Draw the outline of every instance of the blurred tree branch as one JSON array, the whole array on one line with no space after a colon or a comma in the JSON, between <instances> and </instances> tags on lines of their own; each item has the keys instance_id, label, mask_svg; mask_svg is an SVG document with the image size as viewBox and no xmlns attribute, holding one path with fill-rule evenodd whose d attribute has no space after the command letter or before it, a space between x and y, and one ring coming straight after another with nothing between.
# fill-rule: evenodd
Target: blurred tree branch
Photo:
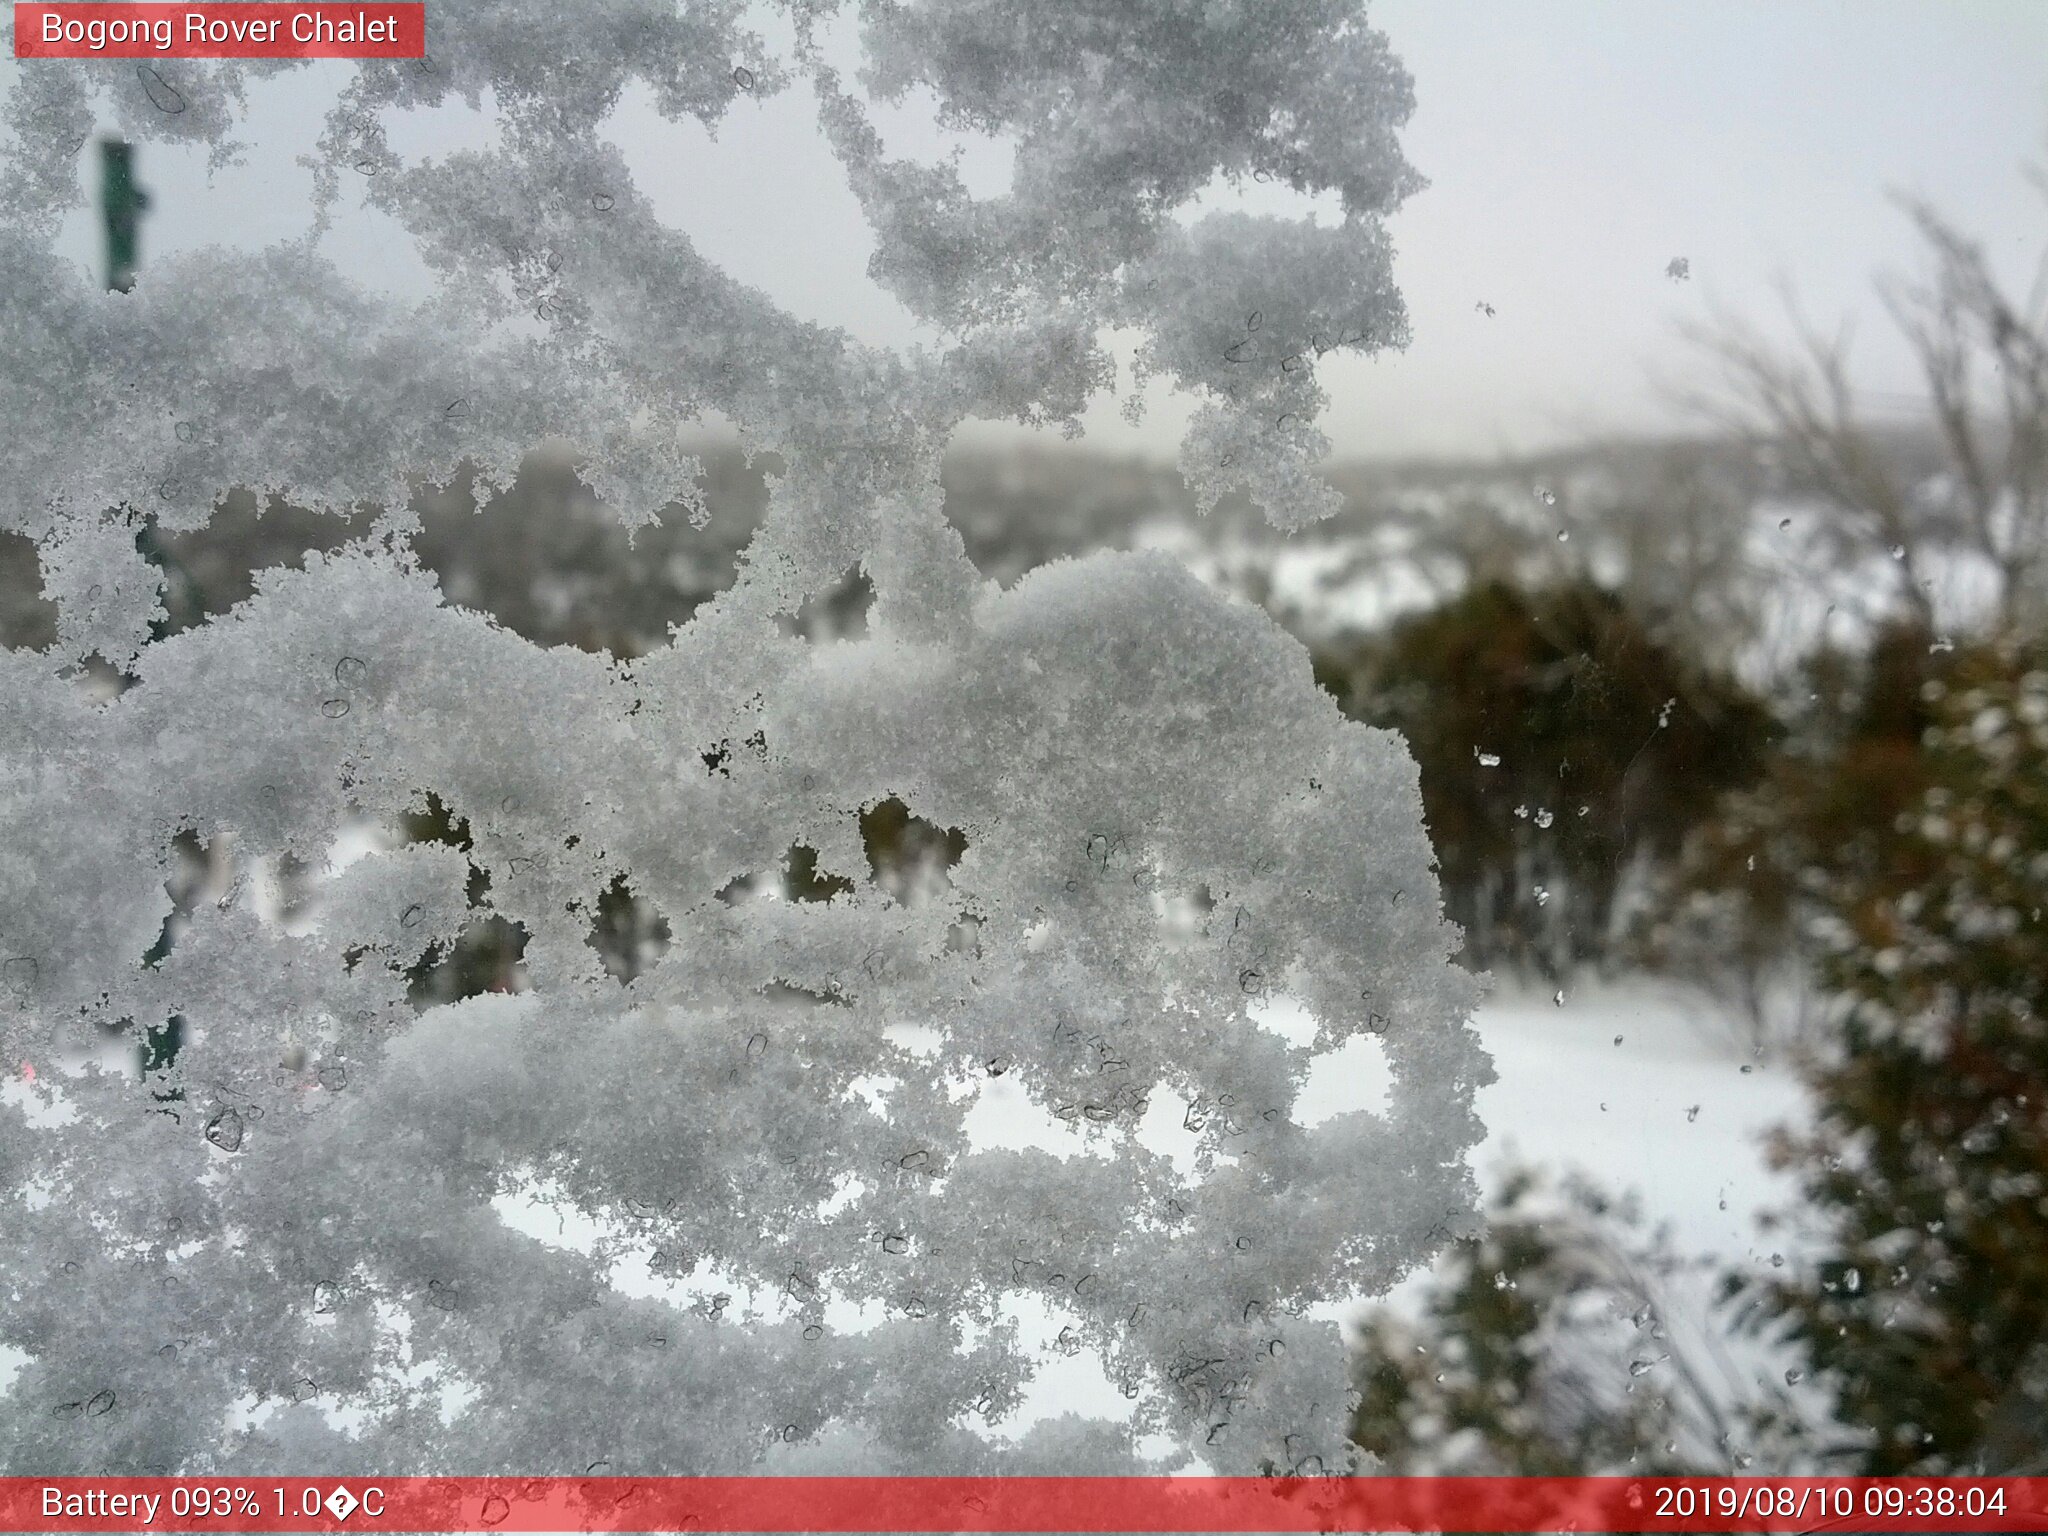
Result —
<instances>
[{"instance_id":1,"label":"blurred tree branch","mask_svg":"<svg viewBox=\"0 0 2048 1536\"><path fill-rule=\"evenodd\" d=\"M1829 515L1844 553L1882 551L1894 560L1899 599L1908 617L1930 633L1937 629L1931 572L1944 553L1974 555L1994 577L1995 620L2003 628L2039 626L2048 610L2048 355L2048 247L2026 298L2009 296L1980 243L1969 239L1927 200L1899 198L1927 250L1928 270L1920 279L1882 278L1878 286L1888 313L1911 349L1924 393L1931 458L1913 451L1904 435L1873 420L1849 376L1849 330L1823 334L1788 300L1794 340L1787 346L1726 313L1690 333L1717 366L1723 393L1693 403L1776 445L1783 454L1786 488L1816 501ZM2036 172L2029 178L2048 195L2048 179Z\"/></svg>"}]
</instances>

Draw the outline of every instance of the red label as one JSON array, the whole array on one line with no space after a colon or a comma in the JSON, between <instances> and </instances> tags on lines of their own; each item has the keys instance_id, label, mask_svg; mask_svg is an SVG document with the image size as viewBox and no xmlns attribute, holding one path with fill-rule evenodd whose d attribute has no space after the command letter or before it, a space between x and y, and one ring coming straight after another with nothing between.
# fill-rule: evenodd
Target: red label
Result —
<instances>
[{"instance_id":1,"label":"red label","mask_svg":"<svg viewBox=\"0 0 2048 1536\"><path fill-rule=\"evenodd\" d=\"M354 1531L735 1533L740 1532L1447 1532L1712 1533L2041 1531L2048 1528L2048 1478L1554 1478L836 1477L572 1478L0 1478L0 1527L17 1532L346 1532Z\"/></svg>"},{"instance_id":2,"label":"red label","mask_svg":"<svg viewBox=\"0 0 2048 1536\"><path fill-rule=\"evenodd\" d=\"M16 3L13 10L16 58L118 59L339 58L420 58L425 56L425 7L423 3L225 3L205 0L195 4L135 3Z\"/></svg>"}]
</instances>

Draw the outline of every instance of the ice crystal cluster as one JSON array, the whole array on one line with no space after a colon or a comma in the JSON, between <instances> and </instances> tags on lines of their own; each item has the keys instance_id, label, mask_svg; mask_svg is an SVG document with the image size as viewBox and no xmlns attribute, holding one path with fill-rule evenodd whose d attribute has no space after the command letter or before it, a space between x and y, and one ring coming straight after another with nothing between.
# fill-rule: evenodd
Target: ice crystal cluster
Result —
<instances>
[{"instance_id":1,"label":"ice crystal cluster","mask_svg":"<svg viewBox=\"0 0 2048 1536\"><path fill-rule=\"evenodd\" d=\"M1181 465L1205 501L1242 490L1284 525L1321 515L1318 360L1403 339L1380 218L1415 183L1395 144L1409 83L1353 0L862 0L779 0L776 49L731 0L627 0L568 13L547 0L435 1L426 60L311 67L350 71L316 151L323 200L354 190L409 230L441 283L419 306L365 292L307 242L157 260L131 295L105 294L53 250L93 124L233 155L245 85L286 63L36 62L12 67L0 175L0 524L35 541L60 639L0 662L0 1340L18 1364L0 1405L5 1470L633 1472L1099 1470L1178 1465L1311 1471L1347 1465L1345 1363L1330 1304L1384 1288L1467 1222L1478 1052L1404 745L1341 718L1297 643L1157 556L1058 562L1002 589L978 576L945 516L937 458L966 418L1066 424L1115 378L1100 336L1137 334L1140 367L1199 396ZM714 410L776 467L768 512L733 585L645 658L541 647L447 600L409 552L408 487L471 462L500 483L543 438L569 439L593 488L631 525L693 491L683 431ZM606 131L626 92L710 126L747 94L805 91L877 237L872 273L946 340L893 352L791 317L656 218ZM326 509L387 508L355 544L266 575L234 610L161 639L159 573L139 535L200 527L235 486ZM970 197L953 165L890 158L871 107L926 90L943 124L1015 142L1011 188ZM525 934L522 987L420 1009L406 971L490 918ZM860 818L892 800L964 853L918 888L877 878ZM670 931L659 962L622 984L590 943L595 903L621 881ZM1098 1358L1121 1411L1020 1422L1033 1371L1060 1349ZM1366 1035L1387 1060L1387 1101L1304 1124L1295 1100L1315 1065L1354 1061ZM493 115L490 147L409 163L386 139L396 114L464 103ZM875 593L864 638L815 644L781 621L858 566ZM1250 178L1320 195L1324 220L1194 213L1200 193ZM65 1067L115 1028L137 1038L177 1017L184 1044L155 1074ZM421 810L433 797L465 836L340 859L336 840ZM177 849L198 844L238 873L166 934ZM1045 1124L1036 1143L977 1135L979 1103L1000 1089ZM831 899L780 900L772 878L804 859ZM301 909L258 899L282 865L309 872ZM828 21L861 37L857 79L818 40ZM132 679L112 700L80 684L85 662Z\"/></svg>"}]
</instances>

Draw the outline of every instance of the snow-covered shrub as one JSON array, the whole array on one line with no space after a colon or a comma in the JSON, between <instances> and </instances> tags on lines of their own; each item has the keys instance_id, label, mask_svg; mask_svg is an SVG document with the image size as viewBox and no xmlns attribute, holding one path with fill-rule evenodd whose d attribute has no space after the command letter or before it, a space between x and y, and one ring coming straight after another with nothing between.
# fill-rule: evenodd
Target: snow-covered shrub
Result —
<instances>
[{"instance_id":1,"label":"snow-covered shrub","mask_svg":"<svg viewBox=\"0 0 2048 1536\"><path fill-rule=\"evenodd\" d=\"M1357 1363L1361 1395L1353 1432L1389 1472L1411 1475L1695 1475L1764 1466L1777 1472L1811 1462L1803 1447L1782 1426L1790 1420L1783 1391L1751 1380L1731 1355L1735 1319L1713 1303L1714 1276L1675 1253L1668 1232L1648 1229L1638 1209L1574 1175L1553 1183L1530 1168L1515 1168L1489 1203L1485 1232L1457 1243L1435 1265L1414 1316L1387 1304L1366 1318Z\"/></svg>"},{"instance_id":2,"label":"snow-covered shrub","mask_svg":"<svg viewBox=\"0 0 2048 1536\"><path fill-rule=\"evenodd\" d=\"M776 57L727 0L629 0L597 10L445 0L430 7L428 59L362 64L340 94L315 157L326 196L349 184L411 232L443 287L417 308L360 291L309 242L166 259L124 296L100 294L52 248L96 112L133 138L232 146L244 85L284 65L37 63L12 70L0 171L0 395L10 427L0 524L35 540L58 637L0 658L0 1340L22 1361L0 1406L6 1469L611 1471L1117 1469L1197 1451L1221 1468L1337 1469L1348 1452L1346 1359L1321 1304L1383 1289L1471 1219L1472 1090L1486 1075L1422 831L1415 768L1397 737L1343 720L1295 641L1155 555L1069 561L998 590L967 561L938 493L939 451L968 417L1068 423L1109 379L1102 329L1138 332L1145 366L1202 395L1183 463L1203 499L1241 488L1290 526L1321 513L1318 358L1403 336L1379 218L1415 182L1394 144L1408 81L1352 0L982 0L858 6L874 96L928 88L945 123L1015 138L1012 190L977 200L950 168L893 160L815 38L832 5L777 6L796 42ZM713 410L783 466L734 582L645 656L543 647L451 603L413 551L408 477L504 479L545 438L576 443L585 480L629 527L692 487L680 433ZM942 347L887 353L790 317L658 221L606 132L623 93L711 126L738 97L804 83L877 235L873 273L950 338ZM344 546L269 572L234 610L157 640L160 576L137 536L199 528L235 486L330 511L385 507ZM1131 1413L998 1442L1050 1320L1100 1359ZM1389 1059L1390 1105L1303 1127L1290 1112L1310 1067L1366 1033ZM489 923L520 931L519 988L438 1004L407 977ZM408 164L386 137L394 113L467 101L496 111L493 146ZM148 1033L176 1017L184 1037L161 1082L64 1068L107 1027ZM1335 222L1191 213L1210 183L1253 175L1321 195ZM875 593L864 639L815 644L782 620L858 566ZM912 879L862 835L892 801L954 860ZM238 872L162 945L179 845ZM977 1108L1000 1091L1035 1109L1046 1146L992 1146ZM623 966L601 905L623 888L667 941ZM342 861L339 836L425 815L447 835ZM116 698L80 685L87 660L131 679ZM304 904L261 900L289 867Z\"/></svg>"},{"instance_id":3,"label":"snow-covered shrub","mask_svg":"<svg viewBox=\"0 0 2048 1536\"><path fill-rule=\"evenodd\" d=\"M1806 1069L1816 1105L1812 1123L1779 1135L1774 1160L1797 1175L1807 1203L1792 1216L1817 1262L1750 1283L1763 1320L1806 1351L1847 1433L1831 1450L1833 1465L1871 1475L2039 1472L2048 1440L2048 923L2048 657L2039 645L1975 642L1943 655L1903 706L1924 719L1907 797L1878 839L1817 849L1800 883L1816 932L1818 976L1843 1008L1835 1036L1813 1050Z\"/></svg>"}]
</instances>

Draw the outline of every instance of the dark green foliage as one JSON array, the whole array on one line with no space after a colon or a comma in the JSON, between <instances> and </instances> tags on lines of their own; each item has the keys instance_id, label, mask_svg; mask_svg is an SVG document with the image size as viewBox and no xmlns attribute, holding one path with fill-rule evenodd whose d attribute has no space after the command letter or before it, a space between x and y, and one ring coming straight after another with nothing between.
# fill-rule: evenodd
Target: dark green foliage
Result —
<instances>
[{"instance_id":1,"label":"dark green foliage","mask_svg":"<svg viewBox=\"0 0 2048 1536\"><path fill-rule=\"evenodd\" d=\"M1315 659L1319 677L1352 716L1400 730L1419 761L1426 818L1440 863L1448 912L1466 929L1468 951L1477 962L1533 965L1553 973L1613 953L1626 884L1646 866L1669 858L1722 793L1755 780L1774 730L1767 710L1733 683L1704 673L1654 639L1614 595L1585 582L1525 593L1498 582L1476 587L1438 609L1400 622L1385 639L1324 647Z\"/></svg>"},{"instance_id":2,"label":"dark green foliage","mask_svg":"<svg viewBox=\"0 0 2048 1536\"><path fill-rule=\"evenodd\" d=\"M1839 1417L1870 1437L1845 1459L1870 1474L2048 1471L2048 922L2048 667L2041 656L1989 646L1941 656L1891 719L1869 708L1839 754L1840 776L1811 802L1778 806L1778 821L1803 833L1800 899L1816 913L1822 982L1847 1003L1839 1037L1808 1068L1818 1112L1810 1128L1778 1138L1775 1159L1798 1171L1827 1255L1819 1274L1759 1285L1764 1316L1801 1342L1834 1391ZM1897 813L1855 835L1830 840L1847 806L1898 806ZM1880 748L1923 725L1912 762ZM1879 667L1868 694L1899 699L1902 690ZM1879 784L1879 763L1889 763L1903 783Z\"/></svg>"},{"instance_id":3,"label":"dark green foliage","mask_svg":"<svg viewBox=\"0 0 2048 1536\"><path fill-rule=\"evenodd\" d=\"M1796 1218L1806 1262L1722 1282L1734 1315L1796 1357L1829 1402L1834 1424L1808 1424L1782 1395L1731 1379L1723 1393L1673 1392L1695 1427L1670 1439L1706 1470L1732 1470L1710 1453L1730 1440L1696 1432L1722 1414L1764 1467L1883 1474L2048 1473L2048 656L2001 644L1951 648L1906 630L1883 636L1864 660L1821 659L1808 718L1758 789L1730 800L1687 856L1692 889L1728 897L1756 944L1806 934L1815 983L1836 1001L1834 1032L1803 1063L1813 1108L1800 1127L1773 1138L1773 1161L1801 1182ZM1413 1338L1384 1320L1369 1332L1359 1440L1404 1469L1598 1472L1668 1427L1633 1404L1618 1418L1560 1412L1546 1377L1612 1370L1581 1309L1618 1253L1638 1252L1637 1275L1663 1268L1594 1222L1527 1210L1527 1184L1506 1197L1485 1240L1456 1251ZM1668 1368L1695 1382L1705 1376L1675 1348Z\"/></svg>"}]
</instances>

